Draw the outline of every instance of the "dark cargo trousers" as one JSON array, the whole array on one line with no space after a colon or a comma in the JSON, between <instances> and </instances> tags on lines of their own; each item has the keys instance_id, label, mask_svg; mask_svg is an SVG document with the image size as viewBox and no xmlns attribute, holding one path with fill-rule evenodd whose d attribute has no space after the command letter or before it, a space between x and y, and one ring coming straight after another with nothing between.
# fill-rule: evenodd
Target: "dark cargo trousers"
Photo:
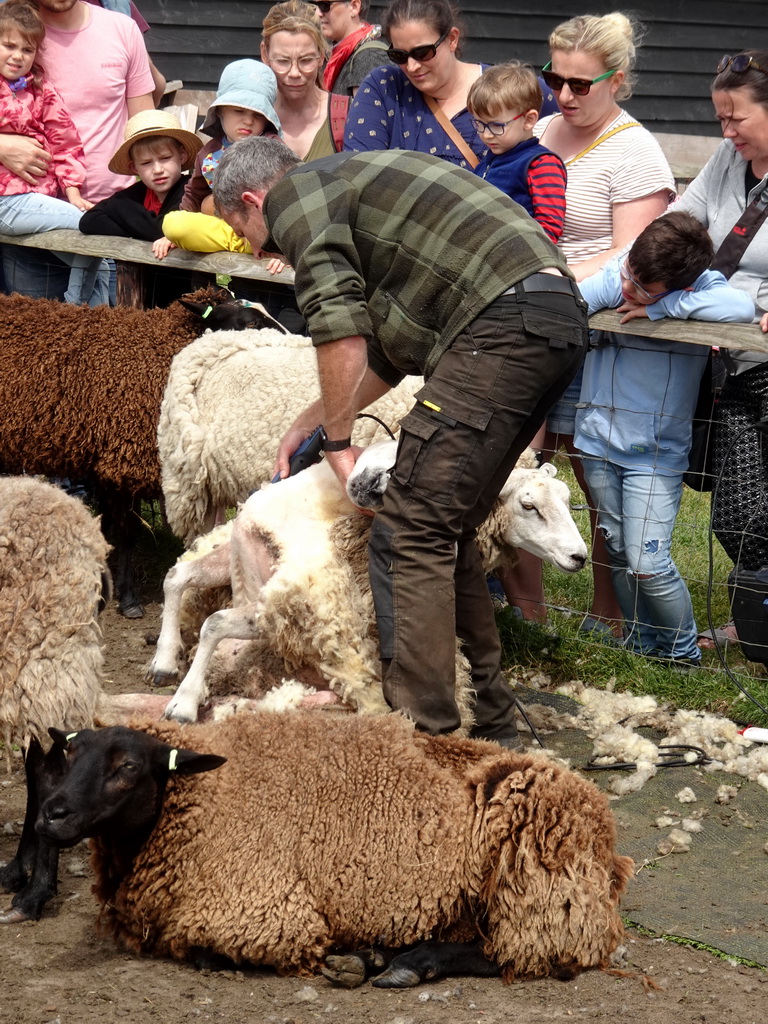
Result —
<instances>
[{"instance_id":1,"label":"dark cargo trousers","mask_svg":"<svg viewBox=\"0 0 768 1024\"><path fill-rule=\"evenodd\" d=\"M435 735L451 731L461 724L455 697L455 636L459 637L471 668L475 698L473 735L497 738L515 735L513 692L501 675L499 637L475 537L476 528L485 519L515 463L580 366L586 350L587 316L585 304L570 280L536 273L496 300L456 338L417 397L416 407L403 418L396 462L381 508L374 519L369 546L369 569L380 639L380 654L385 667L383 689L389 707L405 712L421 729Z\"/></svg>"}]
</instances>

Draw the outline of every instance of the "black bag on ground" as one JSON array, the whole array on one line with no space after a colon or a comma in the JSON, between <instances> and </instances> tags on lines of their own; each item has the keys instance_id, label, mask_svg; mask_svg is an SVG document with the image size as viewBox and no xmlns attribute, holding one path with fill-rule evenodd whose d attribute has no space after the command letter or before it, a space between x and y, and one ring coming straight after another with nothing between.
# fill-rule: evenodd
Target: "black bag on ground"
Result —
<instances>
[{"instance_id":1,"label":"black bag on ground","mask_svg":"<svg viewBox=\"0 0 768 1024\"><path fill-rule=\"evenodd\" d=\"M756 571L743 570L736 568L729 575L728 582L732 614L743 655L747 660L768 665L768 566Z\"/></svg>"}]
</instances>

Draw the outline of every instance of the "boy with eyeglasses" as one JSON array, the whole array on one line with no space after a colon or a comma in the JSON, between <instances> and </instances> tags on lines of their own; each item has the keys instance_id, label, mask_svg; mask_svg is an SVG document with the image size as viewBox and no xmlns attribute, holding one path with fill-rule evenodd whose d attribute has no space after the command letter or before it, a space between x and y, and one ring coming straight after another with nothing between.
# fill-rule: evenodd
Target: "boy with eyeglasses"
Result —
<instances>
[{"instance_id":1,"label":"boy with eyeglasses","mask_svg":"<svg viewBox=\"0 0 768 1024\"><path fill-rule=\"evenodd\" d=\"M517 61L488 68L473 84L468 94L467 105L475 129L487 147L487 152L475 169L475 173L494 185L525 209L541 226L552 242L557 243L562 233L566 207L566 171L563 161L533 137L533 128L537 121L542 103L542 93L536 73L531 66Z\"/></svg>"},{"instance_id":2,"label":"boy with eyeglasses","mask_svg":"<svg viewBox=\"0 0 768 1024\"><path fill-rule=\"evenodd\" d=\"M596 332L586 359L574 438L575 447L584 455L584 473L606 541L615 591L625 622L625 647L673 666L691 668L701 661L690 594L672 559L669 546L682 494L683 474L688 467L693 418L701 377L710 353L707 346ZM601 271L579 283L590 312L617 307L625 324L637 317L749 322L755 318L754 302L747 293L731 287L721 273L707 269L713 259L713 246L705 227L689 213L675 210L648 224L626 255L610 261Z\"/></svg>"}]
</instances>

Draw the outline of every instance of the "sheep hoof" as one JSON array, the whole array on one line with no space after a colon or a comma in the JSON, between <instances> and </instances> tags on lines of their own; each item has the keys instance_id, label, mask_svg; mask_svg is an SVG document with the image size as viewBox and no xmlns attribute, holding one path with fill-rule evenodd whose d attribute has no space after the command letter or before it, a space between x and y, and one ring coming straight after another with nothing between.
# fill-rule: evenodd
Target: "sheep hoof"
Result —
<instances>
[{"instance_id":1,"label":"sheep hoof","mask_svg":"<svg viewBox=\"0 0 768 1024\"><path fill-rule=\"evenodd\" d=\"M376 987L387 988L407 988L414 987L422 982L423 980L415 970L403 967L391 967L383 973L372 980L372 985Z\"/></svg>"},{"instance_id":2,"label":"sheep hoof","mask_svg":"<svg viewBox=\"0 0 768 1024\"><path fill-rule=\"evenodd\" d=\"M366 966L362 958L354 954L327 957L325 963L321 968L321 974L335 986L349 989L358 987L366 981Z\"/></svg>"},{"instance_id":3,"label":"sheep hoof","mask_svg":"<svg viewBox=\"0 0 768 1024\"><path fill-rule=\"evenodd\" d=\"M20 907L13 907L6 912L0 915L0 925L5 924L17 924L29 920L34 920L34 917L26 913Z\"/></svg>"},{"instance_id":4,"label":"sheep hoof","mask_svg":"<svg viewBox=\"0 0 768 1024\"><path fill-rule=\"evenodd\" d=\"M151 674L151 682L153 687L159 688L171 686L175 689L178 685L178 672L156 671Z\"/></svg>"},{"instance_id":5,"label":"sheep hoof","mask_svg":"<svg viewBox=\"0 0 768 1024\"><path fill-rule=\"evenodd\" d=\"M133 603L125 606L121 605L118 606L118 612L128 619L135 619L144 617L144 610L141 604L137 603Z\"/></svg>"}]
</instances>

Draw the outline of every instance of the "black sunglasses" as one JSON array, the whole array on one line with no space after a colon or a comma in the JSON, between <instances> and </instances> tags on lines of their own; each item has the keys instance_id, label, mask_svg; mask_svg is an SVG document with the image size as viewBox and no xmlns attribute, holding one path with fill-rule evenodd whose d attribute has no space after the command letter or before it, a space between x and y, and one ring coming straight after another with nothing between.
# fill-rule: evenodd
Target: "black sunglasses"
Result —
<instances>
[{"instance_id":1,"label":"black sunglasses","mask_svg":"<svg viewBox=\"0 0 768 1024\"><path fill-rule=\"evenodd\" d=\"M591 80L576 78L564 78L548 69L551 63L551 60L542 71L541 75L547 86L556 92L560 92L566 83L570 90L574 95L581 96L587 95L590 91L592 85L610 77L615 74L618 69L613 69Z\"/></svg>"},{"instance_id":2,"label":"black sunglasses","mask_svg":"<svg viewBox=\"0 0 768 1024\"><path fill-rule=\"evenodd\" d=\"M764 74L768 74L768 71L759 65L752 57L747 54L741 54L734 56L725 54L720 60L716 68L716 73L719 74L729 69L737 73L743 73L752 68L756 69Z\"/></svg>"},{"instance_id":3,"label":"black sunglasses","mask_svg":"<svg viewBox=\"0 0 768 1024\"><path fill-rule=\"evenodd\" d=\"M326 14L330 12L332 5L344 2L348 2L348 0L315 0L315 5L321 13Z\"/></svg>"},{"instance_id":4,"label":"black sunglasses","mask_svg":"<svg viewBox=\"0 0 768 1024\"><path fill-rule=\"evenodd\" d=\"M410 58L420 63L432 60L436 55L437 49L450 33L451 29L447 29L434 44L426 44L415 47L408 51L391 47L386 50L387 54L391 61L398 65L405 65Z\"/></svg>"}]
</instances>

